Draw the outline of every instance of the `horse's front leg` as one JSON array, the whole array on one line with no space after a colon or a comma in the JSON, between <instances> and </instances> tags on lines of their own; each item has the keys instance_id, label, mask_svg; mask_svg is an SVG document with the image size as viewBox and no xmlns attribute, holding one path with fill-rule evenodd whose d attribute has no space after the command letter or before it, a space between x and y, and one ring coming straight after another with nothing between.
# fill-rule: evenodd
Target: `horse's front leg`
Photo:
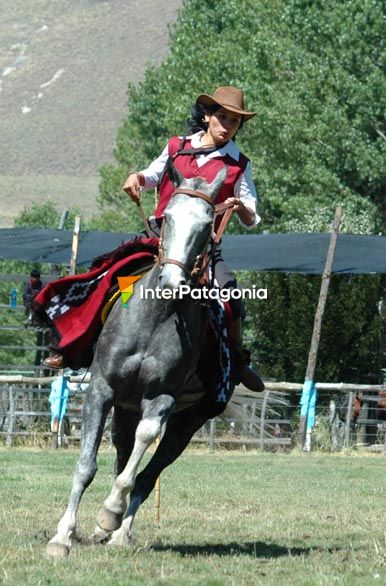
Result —
<instances>
[{"instance_id":1,"label":"horse's front leg","mask_svg":"<svg viewBox=\"0 0 386 586\"><path fill-rule=\"evenodd\" d=\"M94 379L88 389L83 409L80 454L73 478L72 489L67 508L58 525L57 533L49 542L46 550L48 555L56 557L63 557L69 554L76 527L76 516L80 501L85 490L92 481L97 470L96 458L102 435L106 417L112 405L112 391L105 382Z\"/></svg>"},{"instance_id":2,"label":"horse's front leg","mask_svg":"<svg viewBox=\"0 0 386 586\"><path fill-rule=\"evenodd\" d=\"M174 407L175 399L169 395L164 394L152 400L144 399L142 403L143 414L136 430L134 448L125 468L116 478L110 493L97 517L97 524L105 531L113 531L109 544L116 545L126 545L129 540L129 526L126 520L122 521L127 505L126 498L133 488L138 467L145 452L160 434L162 429Z\"/></svg>"},{"instance_id":3,"label":"horse's front leg","mask_svg":"<svg viewBox=\"0 0 386 586\"><path fill-rule=\"evenodd\" d=\"M112 441L116 449L115 476L118 476L125 468L134 447L136 429L141 418L141 414L133 411L126 410L115 404L112 422Z\"/></svg>"},{"instance_id":4,"label":"horse's front leg","mask_svg":"<svg viewBox=\"0 0 386 586\"><path fill-rule=\"evenodd\" d=\"M161 441L149 462L141 472L137 475L134 486L131 492L129 506L124 519L127 534L129 539L131 538L134 520L137 512L140 506L148 497L162 471L179 457L189 443L192 437L204 424L208 419L208 413L205 403L200 403L181 411L172 414L168 420L165 431L162 437Z\"/></svg>"},{"instance_id":5,"label":"horse's front leg","mask_svg":"<svg viewBox=\"0 0 386 586\"><path fill-rule=\"evenodd\" d=\"M116 450L115 477L122 473L126 466L134 447L136 429L141 418L139 413L128 411L115 404L112 422L112 441ZM99 514L99 522L105 527L109 527L109 530L102 529L100 525L96 525L92 538L95 543L105 542L110 538L111 532L120 526L122 517L121 515L116 515L103 509Z\"/></svg>"}]
</instances>

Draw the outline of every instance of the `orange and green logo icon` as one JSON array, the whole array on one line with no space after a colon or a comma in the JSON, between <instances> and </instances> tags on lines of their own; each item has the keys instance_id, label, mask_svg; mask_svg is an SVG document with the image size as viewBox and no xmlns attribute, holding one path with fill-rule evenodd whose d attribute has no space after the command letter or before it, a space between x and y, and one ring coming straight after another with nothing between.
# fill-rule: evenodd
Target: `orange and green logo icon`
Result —
<instances>
[{"instance_id":1,"label":"orange and green logo icon","mask_svg":"<svg viewBox=\"0 0 386 586\"><path fill-rule=\"evenodd\" d=\"M133 293L134 289L133 285L136 281L140 279L142 275L137 276L118 277L118 282L120 293L121 291L122 305L126 306Z\"/></svg>"}]
</instances>

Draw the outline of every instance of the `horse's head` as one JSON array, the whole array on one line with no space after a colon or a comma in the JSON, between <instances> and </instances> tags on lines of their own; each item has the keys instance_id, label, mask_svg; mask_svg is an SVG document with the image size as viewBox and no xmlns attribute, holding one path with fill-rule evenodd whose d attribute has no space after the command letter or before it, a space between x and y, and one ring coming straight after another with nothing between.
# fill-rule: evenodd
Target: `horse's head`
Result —
<instances>
[{"instance_id":1,"label":"horse's head","mask_svg":"<svg viewBox=\"0 0 386 586\"><path fill-rule=\"evenodd\" d=\"M160 283L162 288L177 289L182 285L188 283L192 277L192 273L197 262L197 257L205 254L210 239L214 218L214 201L226 176L226 167L222 168L211 183L207 183L202 177L195 177L187 180L179 173L171 162L167 171L176 189L166 209L162 234L161 255L161 266Z\"/></svg>"}]
</instances>

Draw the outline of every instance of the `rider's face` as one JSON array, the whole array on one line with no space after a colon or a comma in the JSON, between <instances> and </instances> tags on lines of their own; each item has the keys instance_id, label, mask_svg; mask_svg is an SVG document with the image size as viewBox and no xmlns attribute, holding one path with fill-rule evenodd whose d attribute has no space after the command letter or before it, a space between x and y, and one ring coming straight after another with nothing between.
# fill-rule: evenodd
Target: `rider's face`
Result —
<instances>
[{"instance_id":1,"label":"rider's face","mask_svg":"<svg viewBox=\"0 0 386 586\"><path fill-rule=\"evenodd\" d=\"M241 122L242 116L224 109L225 108L220 108L212 114L205 114L205 120L208 124L207 135L213 140L214 144L219 145L232 139L238 131Z\"/></svg>"}]
</instances>

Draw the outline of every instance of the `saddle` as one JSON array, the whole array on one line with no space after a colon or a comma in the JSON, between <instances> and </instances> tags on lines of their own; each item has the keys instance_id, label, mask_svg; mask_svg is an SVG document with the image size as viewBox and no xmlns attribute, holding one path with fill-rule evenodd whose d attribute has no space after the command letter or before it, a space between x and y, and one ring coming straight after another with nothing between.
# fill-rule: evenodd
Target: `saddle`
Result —
<instances>
[{"instance_id":1,"label":"saddle","mask_svg":"<svg viewBox=\"0 0 386 586\"><path fill-rule=\"evenodd\" d=\"M230 304L226 302L222 304L212 299L205 309L207 315L203 345L197 367L197 375L205 389L205 400L209 418L222 413L231 398L234 389L234 385L239 383L246 363L250 361L245 352L234 343L228 334L231 328L232 312ZM103 325L116 302L120 302L121 294L117 284L110 289L108 298L101 311L101 320ZM152 267L144 266L138 272L145 274ZM200 283L208 286L208 279Z\"/></svg>"}]
</instances>

